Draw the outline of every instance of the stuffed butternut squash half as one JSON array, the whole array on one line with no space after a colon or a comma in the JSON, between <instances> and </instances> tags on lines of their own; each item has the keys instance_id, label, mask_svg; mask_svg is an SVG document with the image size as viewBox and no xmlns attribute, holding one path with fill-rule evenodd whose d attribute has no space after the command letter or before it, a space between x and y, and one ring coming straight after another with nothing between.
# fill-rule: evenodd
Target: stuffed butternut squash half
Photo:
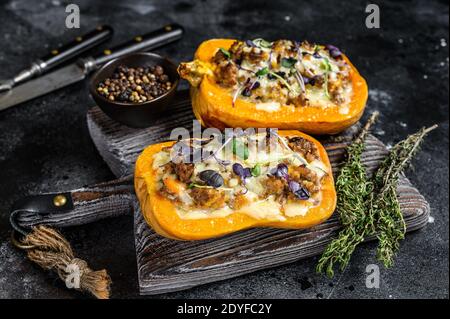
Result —
<instances>
[{"instance_id":1,"label":"stuffed butternut squash half","mask_svg":"<svg viewBox=\"0 0 450 319\"><path fill-rule=\"evenodd\" d=\"M222 141L215 139L193 139L160 143L147 147L137 159L135 171L135 188L145 220L159 235L178 240L199 240L221 236L241 230L254 227L271 227L297 229L312 227L328 219L335 209L336 196L331 168L326 152L320 143L311 137L297 131L282 131L276 132L271 130L270 133L257 133L249 135L233 136Z\"/></svg>"},{"instance_id":2,"label":"stuffed butternut squash half","mask_svg":"<svg viewBox=\"0 0 450 319\"><path fill-rule=\"evenodd\" d=\"M181 77L189 81L191 85L191 97L194 114L203 126L220 128L231 127L276 127L280 129L295 129L312 134L334 134L344 130L359 120L363 113L368 95L368 90L366 82L344 54L333 46L314 45L305 41L301 43L285 40L270 42L261 39L242 41L227 39L214 39L202 42L195 54L194 61L180 64L178 70Z\"/></svg>"}]
</instances>

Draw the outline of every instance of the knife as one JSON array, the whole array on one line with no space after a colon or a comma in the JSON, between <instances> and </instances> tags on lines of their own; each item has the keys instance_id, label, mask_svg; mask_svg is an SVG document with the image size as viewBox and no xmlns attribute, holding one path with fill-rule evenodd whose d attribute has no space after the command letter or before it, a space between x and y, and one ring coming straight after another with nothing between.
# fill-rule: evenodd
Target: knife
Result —
<instances>
[{"instance_id":1,"label":"knife","mask_svg":"<svg viewBox=\"0 0 450 319\"><path fill-rule=\"evenodd\" d=\"M9 90L16 85L38 76L46 72L84 52L110 39L113 34L113 30L110 26L102 25L92 31L81 36L78 36L71 42L52 50L49 54L33 62L30 67L22 71L12 78L1 83L0 84L0 92Z\"/></svg>"},{"instance_id":2,"label":"knife","mask_svg":"<svg viewBox=\"0 0 450 319\"><path fill-rule=\"evenodd\" d=\"M184 33L184 29L179 24L171 24L164 27L141 36L136 36L130 41L113 48L104 50L102 54L96 56L80 59L74 63L42 76L19 85L0 95L0 111L7 108L32 99L64 87L82 80L91 72L95 70L103 64L113 59L138 51L145 51L157 48L180 39Z\"/></svg>"}]
</instances>

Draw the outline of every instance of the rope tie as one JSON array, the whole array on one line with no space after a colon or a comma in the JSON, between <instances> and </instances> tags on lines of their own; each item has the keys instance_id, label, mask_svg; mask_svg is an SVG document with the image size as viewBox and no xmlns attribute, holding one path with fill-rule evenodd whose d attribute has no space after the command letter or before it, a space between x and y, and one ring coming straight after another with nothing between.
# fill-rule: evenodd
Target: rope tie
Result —
<instances>
[{"instance_id":1,"label":"rope tie","mask_svg":"<svg viewBox=\"0 0 450 319\"><path fill-rule=\"evenodd\" d=\"M88 267L87 262L81 259L75 257L69 242L57 231L47 226L40 225L32 228L31 232L19 241L13 237L13 244L17 247L27 252L28 258L44 269L55 271L58 275L65 283L67 287L82 291L87 291L99 299L108 299L110 294L110 288L111 280L106 270L94 271Z\"/></svg>"}]
</instances>

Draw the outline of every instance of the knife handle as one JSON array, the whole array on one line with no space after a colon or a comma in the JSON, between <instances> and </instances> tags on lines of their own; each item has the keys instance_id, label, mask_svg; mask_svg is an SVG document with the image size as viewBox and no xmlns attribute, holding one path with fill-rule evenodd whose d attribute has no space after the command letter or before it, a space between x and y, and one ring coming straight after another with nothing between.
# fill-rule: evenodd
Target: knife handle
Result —
<instances>
[{"instance_id":1,"label":"knife handle","mask_svg":"<svg viewBox=\"0 0 450 319\"><path fill-rule=\"evenodd\" d=\"M10 221L12 228L25 236L32 227L39 225L46 225L58 227L64 227L82 225L106 218L129 214L133 209L134 190L133 185L133 176L129 176L107 182L81 188L66 192L43 194L24 197L15 203L12 208L10 217Z\"/></svg>"},{"instance_id":2,"label":"knife handle","mask_svg":"<svg viewBox=\"0 0 450 319\"><path fill-rule=\"evenodd\" d=\"M113 34L113 28L107 25L100 25L95 29L86 34L81 36L77 36L74 40L58 48L53 50L47 55L43 57L37 62L36 62L39 66L41 73L50 69L74 57L79 55L84 52L100 44L111 38Z\"/></svg>"},{"instance_id":3,"label":"knife handle","mask_svg":"<svg viewBox=\"0 0 450 319\"><path fill-rule=\"evenodd\" d=\"M148 51L180 39L183 35L184 31L183 27L177 24L169 24L160 29L151 32L144 35L135 36L132 40L117 46L111 49L105 49L102 54L93 58L95 66L97 67L113 59L132 53L140 51Z\"/></svg>"},{"instance_id":4,"label":"knife handle","mask_svg":"<svg viewBox=\"0 0 450 319\"><path fill-rule=\"evenodd\" d=\"M111 38L113 34L113 30L110 26L105 25L99 26L94 30L82 36L76 37L72 42L62 46L57 49L52 50L50 54L36 61L28 68L22 71L8 81L7 86L9 89L18 84L29 80L72 58L93 47Z\"/></svg>"}]
</instances>

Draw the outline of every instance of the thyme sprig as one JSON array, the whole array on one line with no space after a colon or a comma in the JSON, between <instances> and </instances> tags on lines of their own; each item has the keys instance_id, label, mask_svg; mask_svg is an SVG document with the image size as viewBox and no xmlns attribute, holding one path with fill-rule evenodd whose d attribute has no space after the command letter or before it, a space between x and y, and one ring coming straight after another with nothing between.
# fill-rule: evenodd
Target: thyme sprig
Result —
<instances>
[{"instance_id":1,"label":"thyme sprig","mask_svg":"<svg viewBox=\"0 0 450 319\"><path fill-rule=\"evenodd\" d=\"M374 225L374 219L372 215L366 213L366 201L367 197L372 191L372 187L367 178L365 169L361 161L361 156L365 147L365 138L374 122L378 116L378 112L374 112L358 136L351 145L347 148L347 160L341 169L336 181L337 197L337 203L336 210L344 227L337 237L327 247L323 253L316 268L317 272L322 273L325 269L328 276L332 277L334 274L334 264L339 263L341 271L346 267L356 246L363 241L366 236L373 231Z\"/></svg>"},{"instance_id":2,"label":"thyme sprig","mask_svg":"<svg viewBox=\"0 0 450 319\"><path fill-rule=\"evenodd\" d=\"M371 179L368 179L361 161L361 155L364 150L364 140L371 125L375 120L377 114L373 114L358 137L347 149L347 160L341 170L336 182L338 198L337 208L343 228L339 234L326 248L316 268L319 273L325 271L331 278L334 274L334 265L339 262L341 271L346 267L356 246L369 236L377 234L378 243L377 258L387 267L392 266L394 257L399 248L399 241L404 238L406 229L396 192L399 175L408 165L418 149L426 134L437 127L425 128L401 141L392 148Z\"/></svg>"},{"instance_id":3,"label":"thyme sprig","mask_svg":"<svg viewBox=\"0 0 450 319\"><path fill-rule=\"evenodd\" d=\"M399 242L403 239L406 231L406 226L400 209L396 191L399 175L403 171L408 167L414 155L417 153L424 138L428 133L437 127L437 125L427 128L423 128L416 133L409 136L404 140L395 145L390 151L388 155L380 165L373 178L374 193L378 195L372 197L368 205L372 215L377 216L377 237L379 242L377 252L377 258L388 268L393 265L393 259L400 246Z\"/></svg>"}]
</instances>

